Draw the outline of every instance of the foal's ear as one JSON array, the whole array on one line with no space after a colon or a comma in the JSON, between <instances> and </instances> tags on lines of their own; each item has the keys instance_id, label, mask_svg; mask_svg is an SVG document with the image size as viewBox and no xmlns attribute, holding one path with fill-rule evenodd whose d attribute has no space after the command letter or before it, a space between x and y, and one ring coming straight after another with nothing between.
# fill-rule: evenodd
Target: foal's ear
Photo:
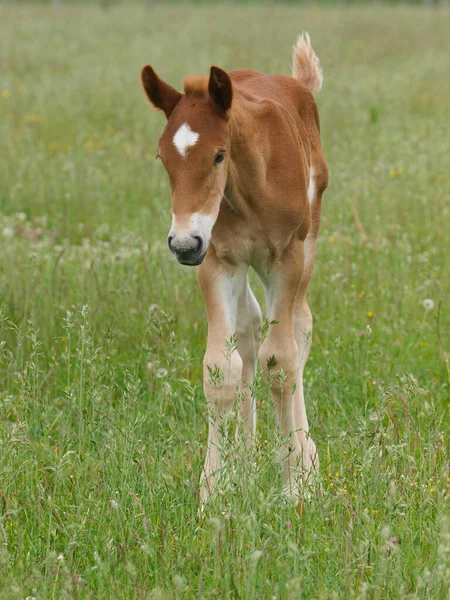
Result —
<instances>
[{"instance_id":1,"label":"foal's ear","mask_svg":"<svg viewBox=\"0 0 450 600\"><path fill-rule=\"evenodd\" d=\"M149 64L141 70L141 80L147 96L155 108L163 111L168 119L176 105L183 95L174 88L159 78L153 68Z\"/></svg>"},{"instance_id":2,"label":"foal's ear","mask_svg":"<svg viewBox=\"0 0 450 600\"><path fill-rule=\"evenodd\" d=\"M208 93L216 108L221 112L225 113L231 108L233 94L232 89L232 82L227 72L213 65L210 70L210 75L208 87Z\"/></svg>"}]
</instances>

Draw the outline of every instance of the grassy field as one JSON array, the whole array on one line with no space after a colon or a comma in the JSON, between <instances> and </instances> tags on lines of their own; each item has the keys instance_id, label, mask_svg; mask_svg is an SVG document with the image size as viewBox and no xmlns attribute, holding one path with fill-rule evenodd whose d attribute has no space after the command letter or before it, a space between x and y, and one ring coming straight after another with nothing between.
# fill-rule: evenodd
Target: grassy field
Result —
<instances>
[{"instance_id":1,"label":"grassy field","mask_svg":"<svg viewBox=\"0 0 450 600\"><path fill-rule=\"evenodd\" d=\"M450 527L448 463L449 418L450 40L450 11L400 7L338 10L286 7L158 7L148 10L132 6L103 12L93 8L0 7L0 574L1 599L109 598L447 599L450 583ZM211 64L289 73L291 45L300 30L307 28L324 67L325 85L318 98L325 151L332 176L324 204L323 225L309 301L315 317L313 350L305 373L308 413L321 458L320 485L312 499L301 498L297 507L282 501L272 402L265 386L258 382L258 443L254 456L241 457L232 480L222 485L203 520L198 517L198 483L206 442L206 409L200 377L207 324L194 270L178 266L165 246L171 217L168 183L162 165L153 159L164 118L149 109L139 85L139 67L148 62L178 88L186 72L206 72Z\"/></svg>"}]
</instances>

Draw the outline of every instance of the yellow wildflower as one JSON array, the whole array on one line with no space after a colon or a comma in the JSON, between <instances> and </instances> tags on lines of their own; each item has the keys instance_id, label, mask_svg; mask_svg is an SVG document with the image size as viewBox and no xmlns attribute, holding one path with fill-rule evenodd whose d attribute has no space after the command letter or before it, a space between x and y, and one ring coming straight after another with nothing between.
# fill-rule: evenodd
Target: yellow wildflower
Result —
<instances>
[{"instance_id":1,"label":"yellow wildflower","mask_svg":"<svg viewBox=\"0 0 450 600\"><path fill-rule=\"evenodd\" d=\"M390 170L389 175L392 178L398 177L400 175L404 173L404 168L400 168L398 169L394 169Z\"/></svg>"},{"instance_id":2,"label":"yellow wildflower","mask_svg":"<svg viewBox=\"0 0 450 600\"><path fill-rule=\"evenodd\" d=\"M32 122L34 123L41 122L44 120L42 116L38 114L34 114L34 113L26 116L25 119L28 122Z\"/></svg>"}]
</instances>

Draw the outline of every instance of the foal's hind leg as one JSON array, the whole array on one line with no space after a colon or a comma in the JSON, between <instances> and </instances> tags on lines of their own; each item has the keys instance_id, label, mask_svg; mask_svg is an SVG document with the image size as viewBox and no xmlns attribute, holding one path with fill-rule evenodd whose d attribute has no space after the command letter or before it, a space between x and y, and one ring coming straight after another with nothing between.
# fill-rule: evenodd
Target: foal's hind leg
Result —
<instances>
[{"instance_id":1,"label":"foal's hind leg","mask_svg":"<svg viewBox=\"0 0 450 600\"><path fill-rule=\"evenodd\" d=\"M311 168L310 183L308 191L311 211L311 227L304 244L304 266L302 278L297 294L294 311L294 333L299 351L299 367L294 398L294 416L298 439L302 449L303 457L303 466L306 475L311 469L319 469L319 460L315 444L309 435L309 430L304 397L303 380L303 372L310 353L312 338L313 319L306 297L306 292L312 276L316 251L316 242L320 227L321 205L322 196L327 184L328 175L326 165L323 158L319 154L316 164L316 168Z\"/></svg>"},{"instance_id":2,"label":"foal's hind leg","mask_svg":"<svg viewBox=\"0 0 450 600\"><path fill-rule=\"evenodd\" d=\"M255 438L256 424L256 408L254 399L251 394L251 386L253 382L257 365L258 358L260 329L262 320L261 310L259 305L247 280L247 282L238 303L237 326L237 332L238 350L243 362L242 373L241 396L239 407L239 422L237 430L237 437L242 426L247 442L247 447L249 450Z\"/></svg>"},{"instance_id":3,"label":"foal's hind leg","mask_svg":"<svg viewBox=\"0 0 450 600\"><path fill-rule=\"evenodd\" d=\"M309 434L309 429L304 398L303 377L304 368L310 353L312 338L312 325L313 327L312 315L307 301L305 293L299 290L294 311L294 334L299 350L299 363L298 372L296 380L296 388L293 399L294 407L294 416L295 426L302 453L302 463L305 477L313 469L318 469L319 463L316 447Z\"/></svg>"}]
</instances>

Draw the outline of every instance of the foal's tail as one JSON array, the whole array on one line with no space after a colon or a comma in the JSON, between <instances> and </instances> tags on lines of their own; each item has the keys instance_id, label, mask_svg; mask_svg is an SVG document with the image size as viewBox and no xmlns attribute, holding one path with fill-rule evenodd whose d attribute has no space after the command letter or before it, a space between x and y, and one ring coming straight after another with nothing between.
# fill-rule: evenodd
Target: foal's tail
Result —
<instances>
[{"instance_id":1,"label":"foal's tail","mask_svg":"<svg viewBox=\"0 0 450 600\"><path fill-rule=\"evenodd\" d=\"M304 85L313 93L319 92L322 86L323 80L323 75L319 60L311 45L309 33L303 32L298 38L293 50L293 62L292 75Z\"/></svg>"}]
</instances>

